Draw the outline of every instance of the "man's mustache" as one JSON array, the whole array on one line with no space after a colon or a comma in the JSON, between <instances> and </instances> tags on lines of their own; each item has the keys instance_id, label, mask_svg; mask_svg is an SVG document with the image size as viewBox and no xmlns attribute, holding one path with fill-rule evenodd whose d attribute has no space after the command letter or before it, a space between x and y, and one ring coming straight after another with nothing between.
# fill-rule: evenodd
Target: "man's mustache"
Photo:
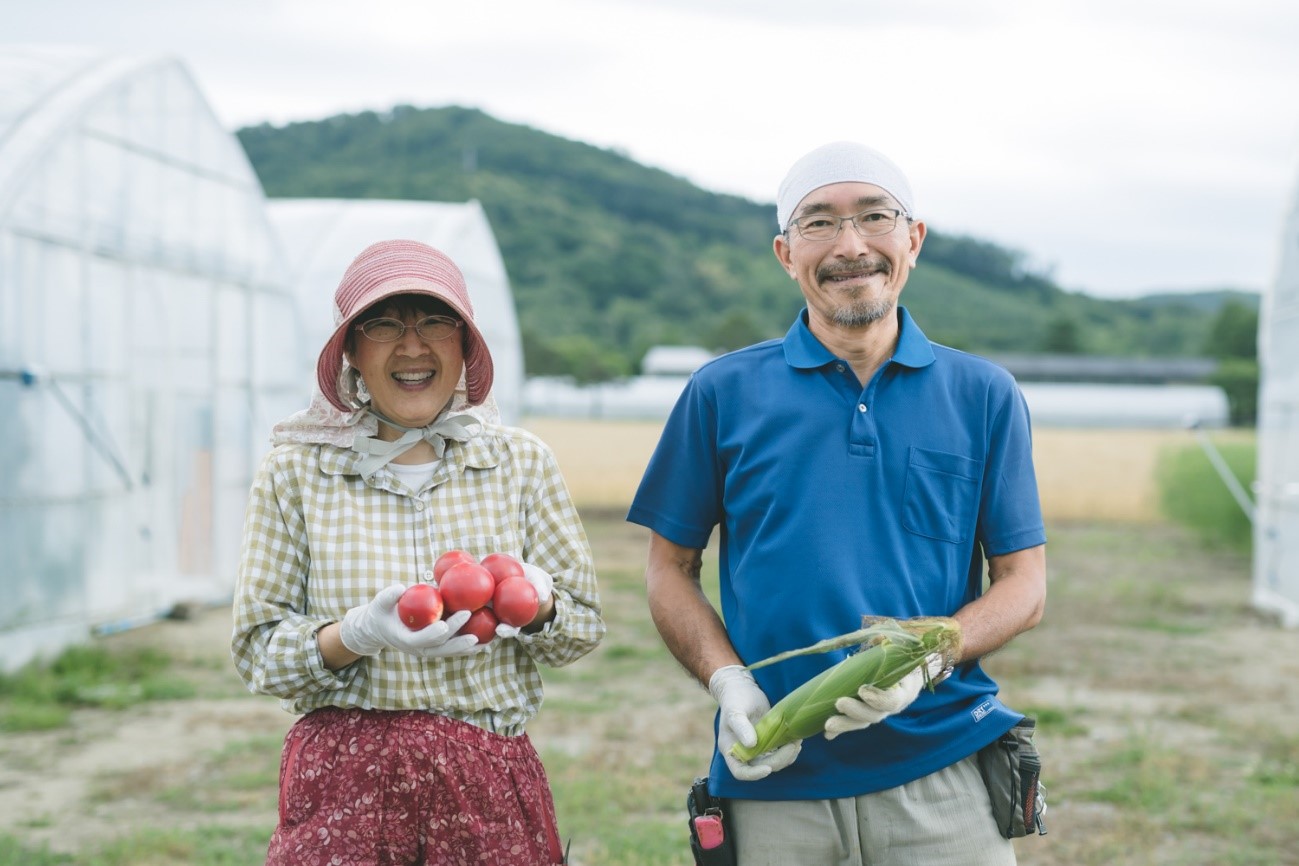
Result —
<instances>
[{"instance_id":1,"label":"man's mustache","mask_svg":"<svg viewBox=\"0 0 1299 866\"><path fill-rule=\"evenodd\" d=\"M825 265L818 269L816 273L818 280L823 281L838 278L861 276L868 276L875 273L891 274L891 265L886 259L880 259L841 264L833 264Z\"/></svg>"}]
</instances>

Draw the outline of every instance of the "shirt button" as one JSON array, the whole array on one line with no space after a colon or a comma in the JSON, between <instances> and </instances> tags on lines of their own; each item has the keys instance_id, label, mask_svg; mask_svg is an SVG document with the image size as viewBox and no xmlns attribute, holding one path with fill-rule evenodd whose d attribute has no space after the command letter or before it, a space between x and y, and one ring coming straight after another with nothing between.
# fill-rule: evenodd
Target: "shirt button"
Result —
<instances>
[{"instance_id":1,"label":"shirt button","mask_svg":"<svg viewBox=\"0 0 1299 866\"><path fill-rule=\"evenodd\" d=\"M421 511L425 508L423 501L417 500L415 503L416 510Z\"/></svg>"},{"instance_id":2,"label":"shirt button","mask_svg":"<svg viewBox=\"0 0 1299 866\"><path fill-rule=\"evenodd\" d=\"M434 573L430 570L426 570L423 575L423 580L426 582L433 582L434 578Z\"/></svg>"},{"instance_id":3,"label":"shirt button","mask_svg":"<svg viewBox=\"0 0 1299 866\"><path fill-rule=\"evenodd\" d=\"M844 365L841 362L840 364L836 364L836 369L837 371L842 373L845 369Z\"/></svg>"},{"instance_id":4,"label":"shirt button","mask_svg":"<svg viewBox=\"0 0 1299 866\"><path fill-rule=\"evenodd\" d=\"M864 404L858 404L858 410L860 413L864 413L868 411L868 407Z\"/></svg>"}]
</instances>

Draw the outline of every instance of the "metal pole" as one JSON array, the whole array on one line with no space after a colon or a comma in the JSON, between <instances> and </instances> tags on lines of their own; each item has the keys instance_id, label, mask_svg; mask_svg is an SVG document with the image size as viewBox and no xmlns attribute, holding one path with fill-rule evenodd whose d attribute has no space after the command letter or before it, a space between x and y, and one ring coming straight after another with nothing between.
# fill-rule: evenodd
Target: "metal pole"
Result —
<instances>
[{"instance_id":1,"label":"metal pole","mask_svg":"<svg viewBox=\"0 0 1299 866\"><path fill-rule=\"evenodd\" d=\"M1219 451L1202 428L1197 419L1189 425L1197 437L1202 448L1213 467L1235 500L1252 524L1254 519L1254 505L1244 488L1229 467Z\"/></svg>"}]
</instances>

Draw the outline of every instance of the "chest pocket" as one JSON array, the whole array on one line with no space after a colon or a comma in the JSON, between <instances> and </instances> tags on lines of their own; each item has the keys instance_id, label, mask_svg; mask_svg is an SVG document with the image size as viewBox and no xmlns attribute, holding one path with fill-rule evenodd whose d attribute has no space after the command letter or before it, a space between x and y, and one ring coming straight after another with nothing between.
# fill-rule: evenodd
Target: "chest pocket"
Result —
<instances>
[{"instance_id":1,"label":"chest pocket","mask_svg":"<svg viewBox=\"0 0 1299 866\"><path fill-rule=\"evenodd\" d=\"M917 448L911 448L903 496L903 525L909 531L922 536L950 543L962 543L969 540L975 523L983 462L955 454Z\"/></svg>"}]
</instances>

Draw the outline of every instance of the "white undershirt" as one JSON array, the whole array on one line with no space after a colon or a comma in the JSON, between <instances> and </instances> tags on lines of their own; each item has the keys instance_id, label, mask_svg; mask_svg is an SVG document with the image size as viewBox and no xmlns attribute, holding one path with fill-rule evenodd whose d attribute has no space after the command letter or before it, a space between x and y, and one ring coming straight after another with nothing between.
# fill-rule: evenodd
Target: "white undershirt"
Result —
<instances>
[{"instance_id":1,"label":"white undershirt","mask_svg":"<svg viewBox=\"0 0 1299 866\"><path fill-rule=\"evenodd\" d=\"M413 490L417 491L432 478L439 461L435 460L431 462L416 464L403 464L390 461L387 466L405 485Z\"/></svg>"}]
</instances>

